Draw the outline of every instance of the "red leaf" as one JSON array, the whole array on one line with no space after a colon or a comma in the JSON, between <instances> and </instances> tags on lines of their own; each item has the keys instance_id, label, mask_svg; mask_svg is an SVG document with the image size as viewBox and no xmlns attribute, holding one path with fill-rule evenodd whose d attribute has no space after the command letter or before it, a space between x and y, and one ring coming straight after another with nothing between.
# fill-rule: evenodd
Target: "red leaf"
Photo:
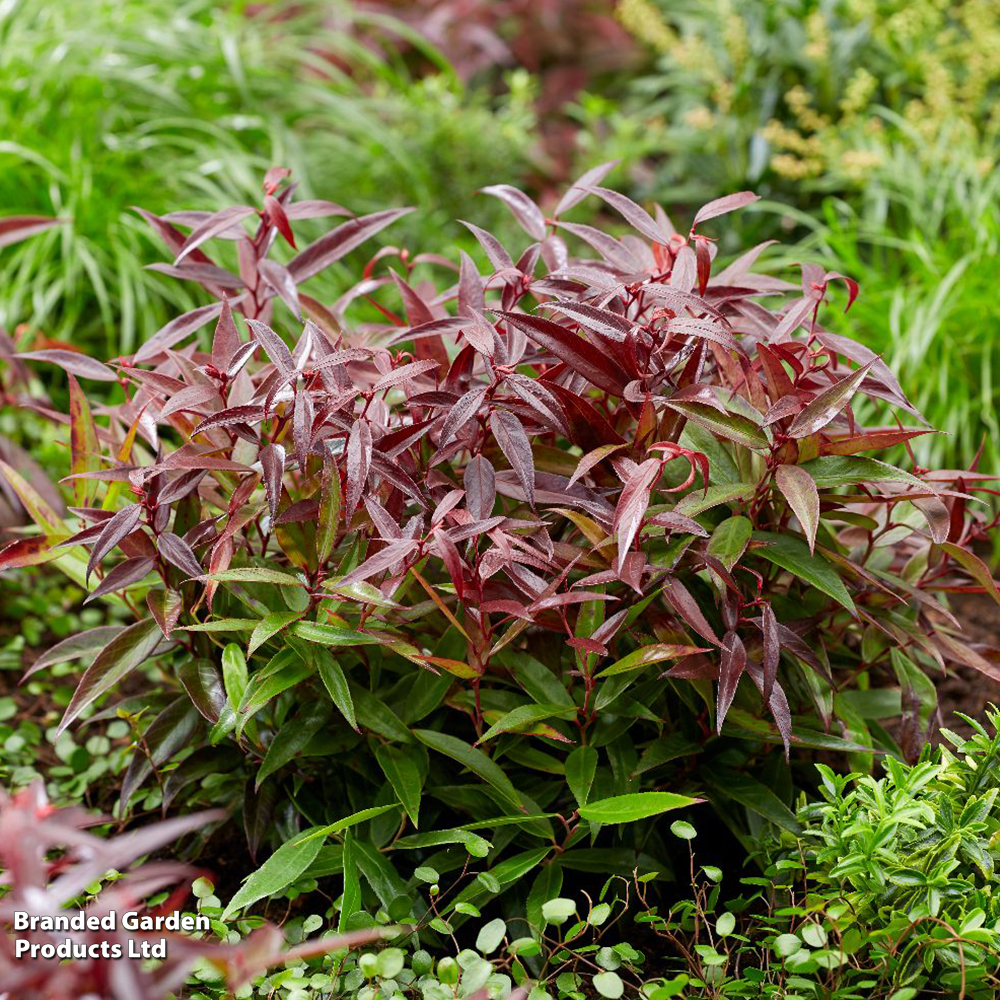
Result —
<instances>
[{"instance_id":1,"label":"red leaf","mask_svg":"<svg viewBox=\"0 0 1000 1000\"><path fill-rule=\"evenodd\" d=\"M482 246L491 262L497 270L514 269L514 263L508 252L494 235L470 223L459 220L476 238Z\"/></svg>"},{"instance_id":2,"label":"red leaf","mask_svg":"<svg viewBox=\"0 0 1000 1000\"><path fill-rule=\"evenodd\" d=\"M654 242L666 245L670 243L671 235L642 208L628 197L613 190L601 187L592 187L591 191L620 213L635 230Z\"/></svg>"},{"instance_id":3,"label":"red leaf","mask_svg":"<svg viewBox=\"0 0 1000 1000\"><path fill-rule=\"evenodd\" d=\"M19 359L41 361L55 364L67 372L78 377L94 380L112 382L117 381L117 377L113 371L102 363L85 355L73 351L57 349L46 349L37 351L20 353L13 356Z\"/></svg>"},{"instance_id":4,"label":"red leaf","mask_svg":"<svg viewBox=\"0 0 1000 1000\"><path fill-rule=\"evenodd\" d=\"M262 469L264 483L272 520L275 518L281 497L282 485L285 463L285 448L279 444L269 444L260 451L259 458Z\"/></svg>"},{"instance_id":5,"label":"red leaf","mask_svg":"<svg viewBox=\"0 0 1000 1000\"><path fill-rule=\"evenodd\" d=\"M763 695L765 703L769 703L774 686L780 657L780 641L778 631L778 624L770 604L764 604L762 614L763 650Z\"/></svg>"},{"instance_id":6,"label":"red leaf","mask_svg":"<svg viewBox=\"0 0 1000 1000\"><path fill-rule=\"evenodd\" d=\"M516 475L527 498L530 507L534 510L535 498L535 478L534 461L531 444L525 431L517 417L505 410L494 410L490 416L490 424L493 435Z\"/></svg>"},{"instance_id":7,"label":"red leaf","mask_svg":"<svg viewBox=\"0 0 1000 1000\"><path fill-rule=\"evenodd\" d=\"M366 420L360 419L353 424L350 431L346 451L346 489L344 525L349 526L359 502L367 480L372 458L372 438L370 426Z\"/></svg>"},{"instance_id":8,"label":"red leaf","mask_svg":"<svg viewBox=\"0 0 1000 1000\"><path fill-rule=\"evenodd\" d=\"M648 507L652 486L659 477L660 463L655 459L648 459L640 465L627 481L619 497L615 512L612 530L616 535L618 543L617 567L620 571L633 540L638 532Z\"/></svg>"},{"instance_id":9,"label":"red leaf","mask_svg":"<svg viewBox=\"0 0 1000 1000\"><path fill-rule=\"evenodd\" d=\"M728 631L723 638L720 667L718 695L716 712L717 716L717 732L721 733L722 725L734 698L739 680L747 665L747 658L745 648L739 636L734 631Z\"/></svg>"},{"instance_id":10,"label":"red leaf","mask_svg":"<svg viewBox=\"0 0 1000 1000\"><path fill-rule=\"evenodd\" d=\"M470 390L457 400L452 406L445 417L439 437L439 447L443 448L448 444L458 431L478 410L486 396L488 386L480 386Z\"/></svg>"},{"instance_id":11,"label":"red leaf","mask_svg":"<svg viewBox=\"0 0 1000 1000\"><path fill-rule=\"evenodd\" d=\"M701 223L741 208L760 200L760 196L750 191L739 192L716 199L706 204L697 212L692 225L692 232Z\"/></svg>"},{"instance_id":12,"label":"red leaf","mask_svg":"<svg viewBox=\"0 0 1000 1000\"><path fill-rule=\"evenodd\" d=\"M493 465L481 455L474 455L465 468L463 480L466 494L466 509L476 521L491 517L496 498L495 473Z\"/></svg>"},{"instance_id":13,"label":"red leaf","mask_svg":"<svg viewBox=\"0 0 1000 1000\"><path fill-rule=\"evenodd\" d=\"M265 210L270 221L281 234L289 245L296 249L294 236L286 212L278 200L269 194L264 199Z\"/></svg>"},{"instance_id":14,"label":"red leaf","mask_svg":"<svg viewBox=\"0 0 1000 1000\"><path fill-rule=\"evenodd\" d=\"M188 254L205 242L231 229L250 216L254 215L256 210L249 206L233 206L222 210L212 215L200 225L195 228L185 241L175 259L175 263L179 264Z\"/></svg>"},{"instance_id":15,"label":"red leaf","mask_svg":"<svg viewBox=\"0 0 1000 1000\"><path fill-rule=\"evenodd\" d=\"M532 239L540 241L544 239L546 234L546 224L544 215L532 199L518 189L509 185L503 184L481 188L482 192L498 198L506 204L516 219Z\"/></svg>"},{"instance_id":16,"label":"red leaf","mask_svg":"<svg viewBox=\"0 0 1000 1000\"><path fill-rule=\"evenodd\" d=\"M600 183L620 161L616 159L598 165L590 169L580 176L566 192L556 207L554 215L559 216L574 207L588 195L594 186Z\"/></svg>"},{"instance_id":17,"label":"red leaf","mask_svg":"<svg viewBox=\"0 0 1000 1000\"><path fill-rule=\"evenodd\" d=\"M171 348L198 330L221 313L223 306L221 301L197 308L179 316L165 325L136 352L133 359L135 363L147 362Z\"/></svg>"},{"instance_id":18,"label":"red leaf","mask_svg":"<svg viewBox=\"0 0 1000 1000\"><path fill-rule=\"evenodd\" d=\"M296 284L300 284L338 260L399 218L413 211L410 207L383 211L350 220L321 237L294 257L288 265L288 269Z\"/></svg>"},{"instance_id":19,"label":"red leaf","mask_svg":"<svg viewBox=\"0 0 1000 1000\"><path fill-rule=\"evenodd\" d=\"M819 394L802 410L794 420L788 430L789 437L799 439L810 436L830 423L847 405L875 362L871 361L857 370L841 379Z\"/></svg>"},{"instance_id":20,"label":"red leaf","mask_svg":"<svg viewBox=\"0 0 1000 1000\"><path fill-rule=\"evenodd\" d=\"M56 219L38 216L8 216L0 219L0 248L16 243L38 233L69 222L65 219Z\"/></svg>"},{"instance_id":21,"label":"red leaf","mask_svg":"<svg viewBox=\"0 0 1000 1000\"><path fill-rule=\"evenodd\" d=\"M561 325L534 315L496 311L498 315L507 323L521 330L531 339L598 387L614 395L621 396L629 379L614 361L591 343Z\"/></svg>"},{"instance_id":22,"label":"red leaf","mask_svg":"<svg viewBox=\"0 0 1000 1000\"><path fill-rule=\"evenodd\" d=\"M190 545L184 540L172 532L163 532L158 537L156 542L158 550L162 557L185 573L190 578L201 576L204 571L200 562Z\"/></svg>"},{"instance_id":23,"label":"red leaf","mask_svg":"<svg viewBox=\"0 0 1000 1000\"><path fill-rule=\"evenodd\" d=\"M102 530L92 550L85 573L85 579L88 579L94 569L100 562L103 557L137 527L143 511L142 505L133 503L120 510L108 520L102 523Z\"/></svg>"}]
</instances>

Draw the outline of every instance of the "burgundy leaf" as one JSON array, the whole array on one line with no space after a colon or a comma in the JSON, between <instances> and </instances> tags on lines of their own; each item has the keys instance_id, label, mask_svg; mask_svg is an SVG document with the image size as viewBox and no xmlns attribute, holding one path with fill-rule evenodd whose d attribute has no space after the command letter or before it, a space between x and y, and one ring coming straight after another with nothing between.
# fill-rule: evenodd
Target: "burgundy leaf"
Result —
<instances>
[{"instance_id":1,"label":"burgundy leaf","mask_svg":"<svg viewBox=\"0 0 1000 1000\"><path fill-rule=\"evenodd\" d=\"M203 243L225 232L255 213L255 209L249 206L233 206L222 210L212 215L204 222L193 230L185 241L175 259L175 264L179 264L184 258Z\"/></svg>"},{"instance_id":2,"label":"burgundy leaf","mask_svg":"<svg viewBox=\"0 0 1000 1000\"><path fill-rule=\"evenodd\" d=\"M263 407L258 405L243 405L226 409L210 416L200 423L192 432L192 436L199 434L216 427L226 427L238 424L249 424L258 423L265 418L265 412Z\"/></svg>"},{"instance_id":3,"label":"burgundy leaf","mask_svg":"<svg viewBox=\"0 0 1000 1000\"><path fill-rule=\"evenodd\" d=\"M535 508L535 475L533 453L530 441L521 423L514 414L504 410L494 410L490 416L490 424L493 435L516 475L527 498L530 507Z\"/></svg>"},{"instance_id":4,"label":"burgundy leaf","mask_svg":"<svg viewBox=\"0 0 1000 1000\"><path fill-rule=\"evenodd\" d=\"M144 508L136 502L121 509L112 517L100 525L101 531L91 552L86 570L85 579L89 578L95 567L100 563L101 559L137 527Z\"/></svg>"},{"instance_id":5,"label":"burgundy leaf","mask_svg":"<svg viewBox=\"0 0 1000 1000\"><path fill-rule=\"evenodd\" d=\"M692 232L700 223L741 208L760 200L759 196L747 190L722 197L709 202L697 211L692 227Z\"/></svg>"},{"instance_id":6,"label":"burgundy leaf","mask_svg":"<svg viewBox=\"0 0 1000 1000\"><path fill-rule=\"evenodd\" d=\"M55 364L67 372L78 377L100 381L117 381L117 377L113 371L102 363L85 355L73 351L58 349L48 349L36 351L20 353L13 356L20 359L47 362Z\"/></svg>"},{"instance_id":7,"label":"burgundy leaf","mask_svg":"<svg viewBox=\"0 0 1000 1000\"><path fill-rule=\"evenodd\" d=\"M353 424L350 431L346 451L346 491L344 524L349 525L357 508L367 480L372 458L372 441L371 428L366 420L360 419Z\"/></svg>"},{"instance_id":8,"label":"burgundy leaf","mask_svg":"<svg viewBox=\"0 0 1000 1000\"><path fill-rule=\"evenodd\" d=\"M695 599L681 581L676 578L668 578L664 584L664 595L678 616L699 635L717 646L722 645L714 630L705 617Z\"/></svg>"},{"instance_id":9,"label":"burgundy leaf","mask_svg":"<svg viewBox=\"0 0 1000 1000\"><path fill-rule=\"evenodd\" d=\"M625 219L635 230L654 242L665 245L670 243L671 235L642 208L628 197L610 189L599 187L594 187L590 190L622 215Z\"/></svg>"},{"instance_id":10,"label":"burgundy leaf","mask_svg":"<svg viewBox=\"0 0 1000 1000\"><path fill-rule=\"evenodd\" d=\"M532 239L541 241L546 236L546 224L544 215L532 199L516 188L505 184L483 187L482 192L496 197L505 203L520 224Z\"/></svg>"},{"instance_id":11,"label":"burgundy leaf","mask_svg":"<svg viewBox=\"0 0 1000 1000\"><path fill-rule=\"evenodd\" d=\"M464 471L464 484L466 496L466 508L474 519L481 520L491 516L496 499L495 472L493 465L481 455L476 455L471 458Z\"/></svg>"},{"instance_id":12,"label":"burgundy leaf","mask_svg":"<svg viewBox=\"0 0 1000 1000\"><path fill-rule=\"evenodd\" d=\"M485 398L488 391L488 386L478 386L464 394L450 409L443 422L439 438L439 447L444 448L455 435L477 411Z\"/></svg>"},{"instance_id":13,"label":"burgundy leaf","mask_svg":"<svg viewBox=\"0 0 1000 1000\"><path fill-rule=\"evenodd\" d=\"M223 307L221 301L197 308L181 315L165 325L145 344L134 354L134 363L147 362L174 346L220 315Z\"/></svg>"},{"instance_id":14,"label":"burgundy leaf","mask_svg":"<svg viewBox=\"0 0 1000 1000\"><path fill-rule=\"evenodd\" d=\"M275 518L282 491L282 479L284 474L285 460L285 448L281 445L272 443L263 448L259 455L266 492L272 520Z\"/></svg>"},{"instance_id":15,"label":"burgundy leaf","mask_svg":"<svg viewBox=\"0 0 1000 1000\"><path fill-rule=\"evenodd\" d=\"M780 641L776 617L770 605L764 603L762 613L763 651L763 695L765 703L769 703L775 683L780 656Z\"/></svg>"},{"instance_id":16,"label":"burgundy leaf","mask_svg":"<svg viewBox=\"0 0 1000 1000\"><path fill-rule=\"evenodd\" d=\"M16 243L38 233L69 222L65 219L56 219L39 216L10 216L0 218L0 248Z\"/></svg>"},{"instance_id":17,"label":"burgundy leaf","mask_svg":"<svg viewBox=\"0 0 1000 1000\"><path fill-rule=\"evenodd\" d=\"M542 303L540 308L553 309L563 313L574 319L581 325L615 342L623 343L629 334L633 332L636 325L619 314L581 302L558 300Z\"/></svg>"},{"instance_id":18,"label":"burgundy leaf","mask_svg":"<svg viewBox=\"0 0 1000 1000\"><path fill-rule=\"evenodd\" d=\"M613 160L598 165L590 169L580 176L565 193L556 207L554 215L559 216L568 211L584 199L590 192L594 185L600 184L611 170L621 161Z\"/></svg>"},{"instance_id":19,"label":"burgundy leaf","mask_svg":"<svg viewBox=\"0 0 1000 1000\"><path fill-rule=\"evenodd\" d=\"M397 565L418 547L419 543L414 539L405 538L391 542L342 579L339 584L346 584L364 581Z\"/></svg>"},{"instance_id":20,"label":"burgundy leaf","mask_svg":"<svg viewBox=\"0 0 1000 1000\"><path fill-rule=\"evenodd\" d=\"M721 653L718 695L716 711L717 719L717 732L721 733L723 722L735 696L739 680L747 665L746 650L739 636L732 630L724 635Z\"/></svg>"},{"instance_id":21,"label":"burgundy leaf","mask_svg":"<svg viewBox=\"0 0 1000 1000\"><path fill-rule=\"evenodd\" d=\"M297 285L323 270L340 259L396 220L413 211L410 207L383 211L350 220L321 237L294 257L288 265L288 270Z\"/></svg>"},{"instance_id":22,"label":"burgundy leaf","mask_svg":"<svg viewBox=\"0 0 1000 1000\"><path fill-rule=\"evenodd\" d=\"M498 315L507 323L520 329L532 340L600 388L614 395L621 396L628 380L625 374L609 356L578 335L558 324L534 315L497 311Z\"/></svg>"},{"instance_id":23,"label":"burgundy leaf","mask_svg":"<svg viewBox=\"0 0 1000 1000\"><path fill-rule=\"evenodd\" d=\"M648 459L636 468L625 484L619 497L615 512L612 529L616 536L618 544L617 564L620 570L631 545L643 521L650 498L652 486L660 476L660 462L656 459Z\"/></svg>"},{"instance_id":24,"label":"burgundy leaf","mask_svg":"<svg viewBox=\"0 0 1000 1000\"><path fill-rule=\"evenodd\" d=\"M281 337L277 334L266 324L253 319L248 319L247 323L256 339L263 348L267 355L282 374L289 375L297 369L291 352Z\"/></svg>"},{"instance_id":25,"label":"burgundy leaf","mask_svg":"<svg viewBox=\"0 0 1000 1000\"><path fill-rule=\"evenodd\" d=\"M871 361L844 378L839 380L814 398L795 418L788 430L789 437L800 439L815 433L832 421L848 404L875 362Z\"/></svg>"},{"instance_id":26,"label":"burgundy leaf","mask_svg":"<svg viewBox=\"0 0 1000 1000\"><path fill-rule=\"evenodd\" d=\"M157 539L157 549L162 557L185 573L190 578L201 576L204 572L203 568L192 548L185 540L171 532L162 532Z\"/></svg>"},{"instance_id":27,"label":"burgundy leaf","mask_svg":"<svg viewBox=\"0 0 1000 1000\"><path fill-rule=\"evenodd\" d=\"M115 566L86 598L83 603L87 604L94 599L123 588L145 577L154 566L154 560L148 557L140 557L129 558Z\"/></svg>"},{"instance_id":28,"label":"burgundy leaf","mask_svg":"<svg viewBox=\"0 0 1000 1000\"><path fill-rule=\"evenodd\" d=\"M477 239L485 251L489 259L497 270L514 269L514 264L509 254L497 238L488 232L468 222L459 220Z\"/></svg>"}]
</instances>

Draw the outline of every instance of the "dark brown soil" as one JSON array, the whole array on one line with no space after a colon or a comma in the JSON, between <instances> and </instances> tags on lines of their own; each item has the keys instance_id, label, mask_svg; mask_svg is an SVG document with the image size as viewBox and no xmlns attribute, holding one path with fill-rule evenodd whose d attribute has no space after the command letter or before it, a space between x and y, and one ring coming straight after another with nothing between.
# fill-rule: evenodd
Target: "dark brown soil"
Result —
<instances>
[{"instance_id":1,"label":"dark brown soil","mask_svg":"<svg viewBox=\"0 0 1000 1000\"><path fill-rule=\"evenodd\" d=\"M981 721L989 704L1000 705L1000 686L991 678L971 668L950 666L947 679L935 678L944 726L962 735L971 735L972 728L954 713L960 712ZM954 614L963 625L967 641L982 652L1000 647L1000 607L987 594L960 594L953 596L951 603Z\"/></svg>"}]
</instances>

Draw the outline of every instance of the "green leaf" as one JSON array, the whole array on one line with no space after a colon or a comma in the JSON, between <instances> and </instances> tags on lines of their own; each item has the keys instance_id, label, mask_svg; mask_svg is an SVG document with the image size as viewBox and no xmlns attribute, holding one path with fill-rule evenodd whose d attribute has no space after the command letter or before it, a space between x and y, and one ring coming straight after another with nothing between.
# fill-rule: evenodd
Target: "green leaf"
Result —
<instances>
[{"instance_id":1,"label":"green leaf","mask_svg":"<svg viewBox=\"0 0 1000 1000\"><path fill-rule=\"evenodd\" d=\"M911 474L881 461L867 457L830 455L819 457L802 464L799 468L808 473L819 488L826 489L869 482L881 482L890 481L903 482L926 491L928 484Z\"/></svg>"},{"instance_id":2,"label":"green leaf","mask_svg":"<svg viewBox=\"0 0 1000 1000\"><path fill-rule=\"evenodd\" d=\"M427 746L455 760L489 784L506 799L517 807L521 805L520 799L511 781L500 767L484 753L455 737L437 731L421 729L414 731L414 735Z\"/></svg>"},{"instance_id":3,"label":"green leaf","mask_svg":"<svg viewBox=\"0 0 1000 1000\"><path fill-rule=\"evenodd\" d=\"M593 976L592 983L596 991L603 997L608 998L608 1000L617 1000L623 996L624 992L624 983L620 976L615 972L611 971L606 971Z\"/></svg>"},{"instance_id":4,"label":"green leaf","mask_svg":"<svg viewBox=\"0 0 1000 1000\"><path fill-rule=\"evenodd\" d=\"M349 689L359 725L368 730L395 742L409 743L413 741L410 731L394 712L379 698L367 689L348 680Z\"/></svg>"},{"instance_id":5,"label":"green leaf","mask_svg":"<svg viewBox=\"0 0 1000 1000\"><path fill-rule=\"evenodd\" d=\"M378 763L415 827L419 827L419 812L425 772L415 746L398 746L387 744L382 744L377 747L375 754Z\"/></svg>"},{"instance_id":6,"label":"green leaf","mask_svg":"<svg viewBox=\"0 0 1000 1000\"><path fill-rule=\"evenodd\" d=\"M604 824L617 824L637 821L655 815L701 803L702 799L666 792L637 792L603 799L585 806L579 810L581 816L586 819Z\"/></svg>"},{"instance_id":7,"label":"green leaf","mask_svg":"<svg viewBox=\"0 0 1000 1000\"><path fill-rule=\"evenodd\" d=\"M579 806L585 806L587 802L596 772L599 755L597 750L590 746L580 746L567 756L565 763L565 775L567 784Z\"/></svg>"},{"instance_id":8,"label":"green leaf","mask_svg":"<svg viewBox=\"0 0 1000 1000\"><path fill-rule=\"evenodd\" d=\"M353 729L360 732L349 684L343 669L326 649L316 649L311 651L313 661L324 687L335 705Z\"/></svg>"},{"instance_id":9,"label":"green leaf","mask_svg":"<svg viewBox=\"0 0 1000 1000\"><path fill-rule=\"evenodd\" d=\"M709 404L696 402L667 400L666 405L712 433L754 450L768 450L770 443L763 429L747 417L730 413L723 414Z\"/></svg>"},{"instance_id":10,"label":"green leaf","mask_svg":"<svg viewBox=\"0 0 1000 1000\"><path fill-rule=\"evenodd\" d=\"M633 651L606 668L596 675L597 678L604 678L629 672L664 660L680 658L702 652L709 652L707 648L694 647L686 645L664 644L652 644Z\"/></svg>"},{"instance_id":11,"label":"green leaf","mask_svg":"<svg viewBox=\"0 0 1000 1000\"><path fill-rule=\"evenodd\" d=\"M297 880L313 862L323 844L323 837L315 835L320 828L313 828L287 842L277 849L265 863L248 877L227 906L221 919L225 922L240 910L263 898L277 895Z\"/></svg>"},{"instance_id":12,"label":"green leaf","mask_svg":"<svg viewBox=\"0 0 1000 1000\"><path fill-rule=\"evenodd\" d=\"M400 803L394 802L384 805L371 807L357 811L330 824L314 828L308 835L313 838L321 841L326 837L336 834L362 823L378 817L390 811L399 809Z\"/></svg>"},{"instance_id":13,"label":"green leaf","mask_svg":"<svg viewBox=\"0 0 1000 1000\"><path fill-rule=\"evenodd\" d=\"M802 828L791 809L766 785L743 773L727 769L718 768L704 772L718 794L738 802L784 829L795 834L801 833Z\"/></svg>"},{"instance_id":14,"label":"green leaf","mask_svg":"<svg viewBox=\"0 0 1000 1000\"><path fill-rule=\"evenodd\" d=\"M533 882L526 901L525 912L530 927L537 931L541 931L544 927L544 920L542 914L543 904L559 895L563 882L563 870L557 861L553 861L541 867Z\"/></svg>"},{"instance_id":15,"label":"green leaf","mask_svg":"<svg viewBox=\"0 0 1000 1000\"><path fill-rule=\"evenodd\" d=\"M178 626L174 631L202 632L206 633L236 631L252 631L259 623L259 619L225 618L208 622L184 626Z\"/></svg>"},{"instance_id":16,"label":"green leaf","mask_svg":"<svg viewBox=\"0 0 1000 1000\"><path fill-rule=\"evenodd\" d=\"M273 636L287 626L301 617L301 612L289 611L275 611L265 616L254 629L250 639L247 652L251 654Z\"/></svg>"},{"instance_id":17,"label":"green leaf","mask_svg":"<svg viewBox=\"0 0 1000 1000\"><path fill-rule=\"evenodd\" d=\"M294 661L283 666L277 672L264 677L260 674L255 674L248 684L237 711L237 731L241 734L249 719L280 694L312 675L312 668L296 657Z\"/></svg>"},{"instance_id":18,"label":"green leaf","mask_svg":"<svg viewBox=\"0 0 1000 1000\"><path fill-rule=\"evenodd\" d=\"M207 581L272 584L282 586L306 587L307 585L303 578L281 571L263 567L239 567L203 575L195 579Z\"/></svg>"},{"instance_id":19,"label":"green leaf","mask_svg":"<svg viewBox=\"0 0 1000 1000\"><path fill-rule=\"evenodd\" d=\"M308 642L318 643L327 646L337 646L350 647L360 645L371 645L380 644L383 640L379 637L340 626L322 624L315 622L299 622L289 629L293 635Z\"/></svg>"},{"instance_id":20,"label":"green leaf","mask_svg":"<svg viewBox=\"0 0 1000 1000\"><path fill-rule=\"evenodd\" d=\"M504 920L496 917L481 928L476 939L475 949L484 955L489 955L497 949L507 934L507 926Z\"/></svg>"},{"instance_id":21,"label":"green leaf","mask_svg":"<svg viewBox=\"0 0 1000 1000\"><path fill-rule=\"evenodd\" d=\"M452 829L412 835L398 839L392 843L392 848L405 850L453 844L461 844L471 856L479 858L486 858L493 844L484 838L470 831L462 829Z\"/></svg>"},{"instance_id":22,"label":"green leaf","mask_svg":"<svg viewBox=\"0 0 1000 1000\"><path fill-rule=\"evenodd\" d=\"M255 780L255 790L258 790L265 779L278 770L300 753L328 719L328 706L321 702L306 702L298 713L283 724L271 742Z\"/></svg>"},{"instance_id":23,"label":"green leaf","mask_svg":"<svg viewBox=\"0 0 1000 1000\"><path fill-rule=\"evenodd\" d=\"M344 885L340 912L338 920L338 932L343 934L347 929L347 923L351 916L361 908L361 890L358 866L356 860L353 835L348 829L344 839L343 862L343 879ZM321 845L323 840L317 840Z\"/></svg>"},{"instance_id":24,"label":"green leaf","mask_svg":"<svg viewBox=\"0 0 1000 1000\"><path fill-rule=\"evenodd\" d=\"M756 484L744 482L726 484L710 485L706 491L700 490L695 490L683 497L674 507L674 512L690 517L694 517L720 504L728 504L751 495L756 490Z\"/></svg>"},{"instance_id":25,"label":"green leaf","mask_svg":"<svg viewBox=\"0 0 1000 1000\"><path fill-rule=\"evenodd\" d=\"M136 668L145 663L162 640L162 634L154 619L150 618L126 627L106 644L85 672L78 685L58 727L57 733L61 734L84 710Z\"/></svg>"},{"instance_id":26,"label":"green leaf","mask_svg":"<svg viewBox=\"0 0 1000 1000\"><path fill-rule=\"evenodd\" d=\"M756 554L799 577L834 599L855 616L856 610L853 601L842 580L832 565L820 555L811 553L805 541L798 537L761 531L754 531L753 541L768 543L752 550Z\"/></svg>"},{"instance_id":27,"label":"green leaf","mask_svg":"<svg viewBox=\"0 0 1000 1000\"><path fill-rule=\"evenodd\" d=\"M751 522L743 516L733 516L720 523L713 532L708 543L708 553L721 561L727 570L731 570L746 548L753 530Z\"/></svg>"},{"instance_id":28,"label":"green leaf","mask_svg":"<svg viewBox=\"0 0 1000 1000\"><path fill-rule=\"evenodd\" d=\"M503 733L518 729L524 726L529 726L542 720L557 716L563 718L572 718L575 714L575 709L570 709L563 705L521 705L508 712L484 733L476 743L478 745Z\"/></svg>"}]
</instances>

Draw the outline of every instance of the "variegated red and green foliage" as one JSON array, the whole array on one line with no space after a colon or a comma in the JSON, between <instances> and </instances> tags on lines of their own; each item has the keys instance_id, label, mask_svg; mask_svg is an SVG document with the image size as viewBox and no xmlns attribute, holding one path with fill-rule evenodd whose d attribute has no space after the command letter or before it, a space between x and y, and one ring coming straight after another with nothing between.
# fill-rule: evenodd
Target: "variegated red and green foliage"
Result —
<instances>
[{"instance_id":1,"label":"variegated red and green foliage","mask_svg":"<svg viewBox=\"0 0 1000 1000\"><path fill-rule=\"evenodd\" d=\"M895 743L880 721L903 715L902 750L913 753L936 712L933 677L960 663L1000 679L996 658L967 644L945 601L949 591L998 589L971 546L989 526L974 495L988 489L982 473L894 467L875 456L929 431L887 366L861 343L828 333L820 323L830 294L857 296L852 279L805 264L797 284L755 270L766 243L719 267L714 239L727 214L756 200L744 191L704 205L688 230L601 185L611 163L585 174L548 214L514 187L492 186L527 233L527 246L512 248L467 222L483 249L481 261L387 246L363 262L362 244L403 214L394 209L357 219L329 202L297 201L282 169L268 172L261 205L147 218L173 258L159 270L202 286L213 301L170 322L133 356L108 362L38 350L17 362L52 362L70 373L69 429L73 506L58 512L9 464L2 471L39 529L0 552L5 569L52 560L101 597L128 605L136 622L77 636L43 655L34 669L77 658L88 662L61 726L86 718L128 674L156 660L157 691L123 701L123 711L147 705L149 755L137 757L122 790L123 806L239 796L252 851L277 821L272 844L317 824L335 838L324 871L345 873L345 899L357 871L387 908L398 895L424 898L409 877L415 863L458 870L477 857L496 876L469 891L466 903L512 887L534 868L557 890L562 871L671 870L657 813L706 797L740 835L765 818L794 829L786 755L797 748L850 752L858 768ZM624 236L570 221L575 204L597 197L629 224ZM336 264L347 290L332 304L309 295L309 278ZM348 217L307 247L296 236L300 221L334 215ZM375 810L362 833L334 830L344 806ZM865 397L885 413L879 426L859 425L854 398ZM113 404L80 388L118 382ZM175 764L154 789L152 771Z\"/></svg>"}]
</instances>

